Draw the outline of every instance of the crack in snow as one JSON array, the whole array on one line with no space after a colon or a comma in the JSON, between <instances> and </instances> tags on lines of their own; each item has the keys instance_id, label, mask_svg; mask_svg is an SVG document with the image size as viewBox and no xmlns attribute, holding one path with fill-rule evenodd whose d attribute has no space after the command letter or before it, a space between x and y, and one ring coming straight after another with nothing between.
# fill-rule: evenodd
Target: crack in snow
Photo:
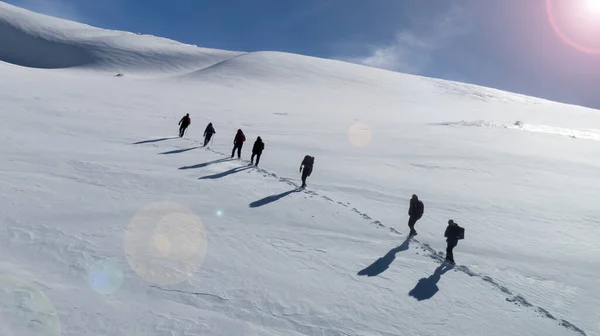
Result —
<instances>
[{"instance_id":1,"label":"crack in snow","mask_svg":"<svg viewBox=\"0 0 600 336\"><path fill-rule=\"evenodd\" d=\"M151 288L155 288L163 291L170 292L174 292L182 294L184 294L196 296L208 296L216 298L222 301L230 301L218 295L214 294L198 292L192 292L180 290L172 289L168 289L153 285L152 284Z\"/></svg>"}]
</instances>

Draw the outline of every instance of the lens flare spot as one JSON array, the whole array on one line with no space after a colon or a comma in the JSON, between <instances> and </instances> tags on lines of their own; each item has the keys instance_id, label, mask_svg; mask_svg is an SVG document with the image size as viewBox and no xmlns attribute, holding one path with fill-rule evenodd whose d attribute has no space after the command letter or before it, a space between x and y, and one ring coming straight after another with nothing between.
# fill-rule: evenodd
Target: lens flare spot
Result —
<instances>
[{"instance_id":1,"label":"lens flare spot","mask_svg":"<svg viewBox=\"0 0 600 336\"><path fill-rule=\"evenodd\" d=\"M168 237L163 234L159 233L158 233L156 234L155 234L153 239L155 248L164 256L168 256L171 250L171 243Z\"/></svg>"},{"instance_id":2,"label":"lens flare spot","mask_svg":"<svg viewBox=\"0 0 600 336\"><path fill-rule=\"evenodd\" d=\"M357 147L362 148L366 147L370 143L372 136L372 132L368 125L361 123L355 123L349 128L348 132L348 136L350 141L353 145Z\"/></svg>"},{"instance_id":3,"label":"lens flare spot","mask_svg":"<svg viewBox=\"0 0 600 336\"><path fill-rule=\"evenodd\" d=\"M40 290L32 283L19 279L6 276L0 276L0 335L20 335L43 336L59 336L62 334L58 313L44 293Z\"/></svg>"},{"instance_id":4,"label":"lens flare spot","mask_svg":"<svg viewBox=\"0 0 600 336\"><path fill-rule=\"evenodd\" d=\"M206 254L207 242L205 230L202 222L194 213L183 205L168 202L152 203L136 214L130 223L125 233L125 254L130 265L136 273L150 283L161 285L171 285L179 283L191 277L203 262Z\"/></svg>"},{"instance_id":5,"label":"lens flare spot","mask_svg":"<svg viewBox=\"0 0 600 336\"><path fill-rule=\"evenodd\" d=\"M123 272L121 266L115 261L106 259L98 261L93 264L89 271L89 279L88 279L93 290L101 294L109 295L117 292L121 287L123 283Z\"/></svg>"},{"instance_id":6,"label":"lens flare spot","mask_svg":"<svg viewBox=\"0 0 600 336\"><path fill-rule=\"evenodd\" d=\"M218 217L222 217L224 213L223 212L222 210L218 210L217 209L216 214Z\"/></svg>"}]
</instances>

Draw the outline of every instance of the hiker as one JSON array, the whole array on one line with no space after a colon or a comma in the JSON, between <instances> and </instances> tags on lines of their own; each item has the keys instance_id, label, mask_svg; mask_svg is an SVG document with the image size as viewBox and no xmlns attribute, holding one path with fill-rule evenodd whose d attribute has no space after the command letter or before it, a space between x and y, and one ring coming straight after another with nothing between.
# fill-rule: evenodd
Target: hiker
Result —
<instances>
[{"instance_id":1,"label":"hiker","mask_svg":"<svg viewBox=\"0 0 600 336\"><path fill-rule=\"evenodd\" d=\"M206 128L203 135L205 138L203 147L207 146L207 145L210 141L212 137L216 132L212 124L213 123L209 123Z\"/></svg>"},{"instance_id":2,"label":"hiker","mask_svg":"<svg viewBox=\"0 0 600 336\"><path fill-rule=\"evenodd\" d=\"M453 256L453 250L457 245L459 239L464 239L464 228L461 227L451 219L450 219L444 235L447 239L446 238L447 243L446 256L445 260L450 263L455 264Z\"/></svg>"},{"instance_id":3,"label":"hiker","mask_svg":"<svg viewBox=\"0 0 600 336\"><path fill-rule=\"evenodd\" d=\"M408 214L409 214L409 218L408 225L410 229L409 235L413 236L418 235L414 228L416 223L422 216L424 212L424 206L423 202L419 200L417 195L413 194L410 202Z\"/></svg>"},{"instance_id":4,"label":"hiker","mask_svg":"<svg viewBox=\"0 0 600 336\"><path fill-rule=\"evenodd\" d=\"M255 142L253 146L252 152L251 161L250 165L252 165L254 161L254 157L256 156L256 166L258 166L260 158L265 146L260 136L259 136Z\"/></svg>"},{"instance_id":5,"label":"hiker","mask_svg":"<svg viewBox=\"0 0 600 336\"><path fill-rule=\"evenodd\" d=\"M187 128L191 123L191 118L189 117L189 113L188 113L179 121L178 125L180 125L179 132L179 137L183 137L184 133Z\"/></svg>"},{"instance_id":6,"label":"hiker","mask_svg":"<svg viewBox=\"0 0 600 336\"><path fill-rule=\"evenodd\" d=\"M300 167L300 172L302 172L302 184L301 188L305 188L306 186L306 178L310 176L312 172L314 163L314 157L307 155L306 155L303 160Z\"/></svg>"},{"instance_id":7,"label":"hiker","mask_svg":"<svg viewBox=\"0 0 600 336\"><path fill-rule=\"evenodd\" d=\"M241 151L243 144L246 140L245 136L241 129L238 129L238 130L234 139L234 145L231 157L232 159L237 148L238 158L239 160L241 157Z\"/></svg>"}]
</instances>

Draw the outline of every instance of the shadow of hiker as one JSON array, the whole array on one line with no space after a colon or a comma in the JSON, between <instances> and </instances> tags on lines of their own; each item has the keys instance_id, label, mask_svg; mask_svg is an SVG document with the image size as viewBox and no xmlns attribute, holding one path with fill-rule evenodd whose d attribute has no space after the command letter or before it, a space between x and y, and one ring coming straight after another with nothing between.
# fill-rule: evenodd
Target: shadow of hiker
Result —
<instances>
[{"instance_id":1,"label":"shadow of hiker","mask_svg":"<svg viewBox=\"0 0 600 336\"><path fill-rule=\"evenodd\" d=\"M409 293L409 295L420 301L431 299L439 290L437 284L440 280L442 275L454 268L454 265L446 263L444 263L436 269L432 275L427 278L420 279L416 286Z\"/></svg>"},{"instance_id":2,"label":"shadow of hiker","mask_svg":"<svg viewBox=\"0 0 600 336\"><path fill-rule=\"evenodd\" d=\"M198 179L215 179L222 178L229 175L253 168L255 168L252 166L244 166L240 167L236 167L227 171L211 175L201 177Z\"/></svg>"},{"instance_id":3,"label":"shadow of hiker","mask_svg":"<svg viewBox=\"0 0 600 336\"><path fill-rule=\"evenodd\" d=\"M195 147L188 148L182 149L180 149L164 152L158 154L164 155L167 154L174 154L181 153L192 150L199 148L201 148L197 146Z\"/></svg>"},{"instance_id":4,"label":"shadow of hiker","mask_svg":"<svg viewBox=\"0 0 600 336\"><path fill-rule=\"evenodd\" d=\"M179 170L193 169L202 168L210 165L213 164L229 161L234 160L230 158L223 158L221 159L220 159L212 161L199 164L195 165L189 166L180 167Z\"/></svg>"},{"instance_id":5,"label":"shadow of hiker","mask_svg":"<svg viewBox=\"0 0 600 336\"><path fill-rule=\"evenodd\" d=\"M172 139L176 139L178 137L169 137L165 138L162 138L147 140L136 142L132 144L140 144L151 143L163 141Z\"/></svg>"},{"instance_id":6,"label":"shadow of hiker","mask_svg":"<svg viewBox=\"0 0 600 336\"><path fill-rule=\"evenodd\" d=\"M264 198L251 203L249 205L250 208L254 208L266 205L270 203L274 202L295 192L300 192L301 190L300 188L297 188L290 190L280 194L268 196Z\"/></svg>"},{"instance_id":7,"label":"shadow of hiker","mask_svg":"<svg viewBox=\"0 0 600 336\"><path fill-rule=\"evenodd\" d=\"M358 272L358 276L370 276L368 277L376 276L382 273L388 269L391 264L395 259L395 255L400 252L408 250L411 237L412 236L408 236L403 243L399 246L391 250L384 256L378 259L372 264L364 269Z\"/></svg>"}]
</instances>

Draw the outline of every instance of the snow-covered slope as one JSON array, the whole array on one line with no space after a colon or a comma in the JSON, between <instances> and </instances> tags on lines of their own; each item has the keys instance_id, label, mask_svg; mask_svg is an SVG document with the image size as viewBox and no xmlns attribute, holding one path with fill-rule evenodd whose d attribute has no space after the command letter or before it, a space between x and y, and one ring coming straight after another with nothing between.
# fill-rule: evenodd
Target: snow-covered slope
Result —
<instances>
[{"instance_id":1,"label":"snow-covered slope","mask_svg":"<svg viewBox=\"0 0 600 336\"><path fill-rule=\"evenodd\" d=\"M0 335L599 335L600 295L596 288L600 258L598 222L600 119L597 111L469 85L395 73L341 62L276 52L232 53L172 44L161 39L108 31L42 16L0 3L0 45L16 46L0 49L0 168ZM466 228L466 237L455 250L456 268L439 267L445 248L443 232L450 217ZM425 216L417 223L417 239L406 240L408 199L415 192L425 203ZM297 191L300 161L305 154L315 155L315 168L305 191ZM260 135L267 145L259 168L246 167L253 141ZM241 127L247 135L242 161L228 159L234 134ZM199 147L206 123L213 122L217 132L209 149ZM193 122L184 138L175 137L179 118L189 112ZM39 50L55 54L53 66L43 65ZM66 61L80 53L93 56L84 62ZM126 72L124 77L107 76L105 70ZM77 72L72 68L103 71Z\"/></svg>"},{"instance_id":2,"label":"snow-covered slope","mask_svg":"<svg viewBox=\"0 0 600 336\"><path fill-rule=\"evenodd\" d=\"M0 2L0 60L6 62L28 67L51 69L68 68L82 68L132 74L157 74L195 70L206 67L223 60L241 54L237 52L200 48L162 38L119 31L100 29L79 23L71 22L31 12Z\"/></svg>"}]
</instances>

